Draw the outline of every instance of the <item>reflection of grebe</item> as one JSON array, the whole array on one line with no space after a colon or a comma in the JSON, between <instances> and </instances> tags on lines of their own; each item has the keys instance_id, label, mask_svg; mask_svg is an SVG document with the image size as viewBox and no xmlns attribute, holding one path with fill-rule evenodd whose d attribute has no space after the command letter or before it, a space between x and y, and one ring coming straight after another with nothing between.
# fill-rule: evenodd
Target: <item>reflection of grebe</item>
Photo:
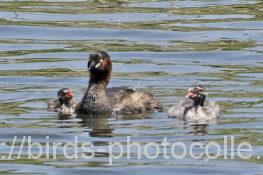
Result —
<instances>
[{"instance_id":1,"label":"reflection of grebe","mask_svg":"<svg viewBox=\"0 0 263 175\"><path fill-rule=\"evenodd\" d=\"M90 130L89 134L91 137L105 136L105 137L110 135L113 131L113 129L109 127L108 119L107 116L101 116L79 115L78 117L82 119L81 124L85 127L87 127L91 129L91 132Z\"/></svg>"},{"instance_id":2,"label":"reflection of grebe","mask_svg":"<svg viewBox=\"0 0 263 175\"><path fill-rule=\"evenodd\" d=\"M135 91L132 89L128 89L124 87L107 88L110 79L112 68L112 63L108 54L104 51L101 51L90 54L88 64L88 68L90 75L89 85L79 105L77 106L76 111L79 114L90 114L94 115L107 114L138 114L146 112L158 111L162 109L159 103L152 94Z\"/></svg>"},{"instance_id":3,"label":"reflection of grebe","mask_svg":"<svg viewBox=\"0 0 263 175\"><path fill-rule=\"evenodd\" d=\"M48 109L49 111L53 111L58 112L63 115L70 115L74 113L75 111L76 105L77 105L74 98L74 94L72 92L69 88L63 88L59 90L57 96L59 98L55 99L54 99L48 103Z\"/></svg>"},{"instance_id":4,"label":"reflection of grebe","mask_svg":"<svg viewBox=\"0 0 263 175\"><path fill-rule=\"evenodd\" d=\"M167 114L171 117L175 117L182 118L186 119L186 121L192 121L196 122L205 121L210 121L214 120L219 116L220 112L219 105L216 103L207 99L207 95L208 95L203 86L199 85L189 89L187 94L185 98L181 100L178 104L176 104L169 109Z\"/></svg>"},{"instance_id":5,"label":"reflection of grebe","mask_svg":"<svg viewBox=\"0 0 263 175\"><path fill-rule=\"evenodd\" d=\"M207 135L208 133L208 126L210 125L206 124L192 124L190 129L192 129L188 132L191 134L196 135Z\"/></svg>"}]
</instances>

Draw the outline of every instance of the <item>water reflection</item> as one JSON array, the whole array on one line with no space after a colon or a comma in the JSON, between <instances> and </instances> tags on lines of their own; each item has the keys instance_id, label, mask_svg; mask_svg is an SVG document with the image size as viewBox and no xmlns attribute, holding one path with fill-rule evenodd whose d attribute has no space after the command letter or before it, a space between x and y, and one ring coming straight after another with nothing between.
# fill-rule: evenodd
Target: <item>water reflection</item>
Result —
<instances>
[{"instance_id":1,"label":"water reflection","mask_svg":"<svg viewBox=\"0 0 263 175\"><path fill-rule=\"evenodd\" d=\"M199 119L197 120L185 119L185 123L188 125L192 126L207 125L213 125L217 124L218 118L214 118L212 119Z\"/></svg>"},{"instance_id":2,"label":"water reflection","mask_svg":"<svg viewBox=\"0 0 263 175\"><path fill-rule=\"evenodd\" d=\"M210 125L206 124L192 124L194 125L190 125L190 129L189 133L195 135L207 135L208 133L208 126Z\"/></svg>"},{"instance_id":3,"label":"water reflection","mask_svg":"<svg viewBox=\"0 0 263 175\"><path fill-rule=\"evenodd\" d=\"M58 115L58 120L67 120L76 118L76 115L74 114L66 114L59 112Z\"/></svg>"},{"instance_id":4,"label":"water reflection","mask_svg":"<svg viewBox=\"0 0 263 175\"><path fill-rule=\"evenodd\" d=\"M80 122L83 127L87 127L91 129L91 131L89 133L90 136L93 137L110 137L114 129L110 128L108 120L109 117L106 115L97 116L85 115L78 115L77 117L81 119L81 122Z\"/></svg>"}]
</instances>

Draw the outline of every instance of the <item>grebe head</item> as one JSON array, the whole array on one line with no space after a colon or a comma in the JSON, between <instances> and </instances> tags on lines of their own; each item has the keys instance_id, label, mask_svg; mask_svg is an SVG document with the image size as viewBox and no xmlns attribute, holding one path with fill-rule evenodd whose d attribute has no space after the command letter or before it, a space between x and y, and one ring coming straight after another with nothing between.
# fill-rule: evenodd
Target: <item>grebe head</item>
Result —
<instances>
[{"instance_id":1,"label":"grebe head","mask_svg":"<svg viewBox=\"0 0 263 175\"><path fill-rule=\"evenodd\" d=\"M187 98L188 98L194 101L195 102L195 106L202 105L200 106L204 106L204 103L205 99L208 95L208 94L205 89L202 85L198 85L193 87L189 89L188 88L188 92L186 96L184 97Z\"/></svg>"},{"instance_id":2,"label":"grebe head","mask_svg":"<svg viewBox=\"0 0 263 175\"><path fill-rule=\"evenodd\" d=\"M98 51L96 52L90 53L89 58L88 64L87 65L88 69L90 72L91 73L108 72L111 72L112 70L112 64L110 58L110 56L104 51Z\"/></svg>"},{"instance_id":3,"label":"grebe head","mask_svg":"<svg viewBox=\"0 0 263 175\"><path fill-rule=\"evenodd\" d=\"M68 104L70 100L74 97L74 93L68 88L63 88L59 90L57 95L59 102L60 100L61 105L64 104Z\"/></svg>"}]
</instances>

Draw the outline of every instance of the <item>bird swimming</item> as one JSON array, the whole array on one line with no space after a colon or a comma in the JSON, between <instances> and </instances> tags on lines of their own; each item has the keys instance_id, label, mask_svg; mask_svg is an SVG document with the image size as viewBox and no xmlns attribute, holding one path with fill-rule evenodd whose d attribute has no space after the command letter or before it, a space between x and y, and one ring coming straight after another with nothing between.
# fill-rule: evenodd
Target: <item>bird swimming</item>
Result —
<instances>
[{"instance_id":1,"label":"bird swimming","mask_svg":"<svg viewBox=\"0 0 263 175\"><path fill-rule=\"evenodd\" d=\"M59 112L61 114L72 114L76 111L75 110L77 104L74 97L74 93L68 88L63 88L59 90L57 94L57 98L52 100L49 102L48 103L48 110L50 111Z\"/></svg>"},{"instance_id":2,"label":"bird swimming","mask_svg":"<svg viewBox=\"0 0 263 175\"><path fill-rule=\"evenodd\" d=\"M76 112L80 114L90 114L94 115L105 114L138 114L146 112L162 111L162 107L160 104L152 94L131 89L124 87L119 87L107 88L109 82L111 77L112 67L112 62L108 53L104 51L99 51L90 54L87 66L90 76L89 83L86 91L80 103L77 105Z\"/></svg>"},{"instance_id":3,"label":"bird swimming","mask_svg":"<svg viewBox=\"0 0 263 175\"><path fill-rule=\"evenodd\" d=\"M197 121L212 120L218 118L220 114L220 110L219 106L216 102L208 100L208 94L205 89L202 85L198 85L188 89L187 95L178 103L173 105L168 111L168 116L171 117L181 118L186 120L189 121Z\"/></svg>"}]
</instances>

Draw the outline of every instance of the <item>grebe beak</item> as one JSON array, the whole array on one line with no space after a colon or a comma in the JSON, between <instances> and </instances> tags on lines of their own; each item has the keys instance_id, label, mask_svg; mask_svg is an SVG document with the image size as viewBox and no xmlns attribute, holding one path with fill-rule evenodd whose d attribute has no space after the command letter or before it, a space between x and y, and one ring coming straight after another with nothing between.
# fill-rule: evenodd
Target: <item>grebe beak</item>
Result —
<instances>
[{"instance_id":1,"label":"grebe beak","mask_svg":"<svg viewBox=\"0 0 263 175\"><path fill-rule=\"evenodd\" d=\"M96 64L95 61L91 61L93 62L88 63L88 68L89 72L92 68L94 68Z\"/></svg>"}]
</instances>

